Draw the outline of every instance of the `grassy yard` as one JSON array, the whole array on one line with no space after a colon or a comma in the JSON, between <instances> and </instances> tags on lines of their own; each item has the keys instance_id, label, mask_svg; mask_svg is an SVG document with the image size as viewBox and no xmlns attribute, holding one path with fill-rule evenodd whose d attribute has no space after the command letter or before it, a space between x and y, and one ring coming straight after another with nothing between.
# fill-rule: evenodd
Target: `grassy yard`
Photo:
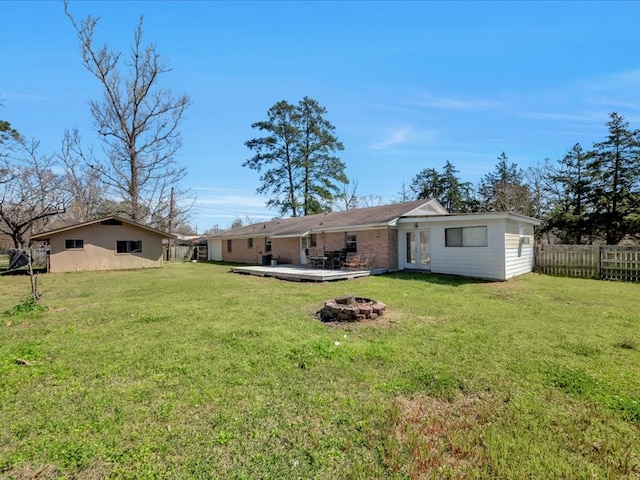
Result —
<instances>
[{"instance_id":1,"label":"grassy yard","mask_svg":"<svg viewBox=\"0 0 640 480\"><path fill-rule=\"evenodd\" d=\"M9 265L9 256L6 254L0 254L0 271L2 271L8 269Z\"/></svg>"},{"instance_id":2,"label":"grassy yard","mask_svg":"<svg viewBox=\"0 0 640 480\"><path fill-rule=\"evenodd\" d=\"M228 267L203 263L175 263L158 270L41 275L39 282L45 311L28 314L18 308L29 291L28 277L0 277L0 478L175 478L288 479L565 478L640 478L640 285L531 275L502 284L418 274L394 274L326 284L295 283L228 273ZM313 316L326 299L345 294L374 298L389 305L386 316L366 324L324 325Z\"/></svg>"}]
</instances>

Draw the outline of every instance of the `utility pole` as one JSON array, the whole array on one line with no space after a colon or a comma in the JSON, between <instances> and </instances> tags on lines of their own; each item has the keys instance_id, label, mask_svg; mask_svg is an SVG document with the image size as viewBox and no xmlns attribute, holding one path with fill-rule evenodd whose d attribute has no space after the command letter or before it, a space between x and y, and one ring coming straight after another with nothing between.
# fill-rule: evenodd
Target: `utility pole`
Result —
<instances>
[{"instance_id":1,"label":"utility pole","mask_svg":"<svg viewBox=\"0 0 640 480\"><path fill-rule=\"evenodd\" d=\"M170 234L172 233L174 216L174 187L172 187L170 194L170 200L168 226L168 233ZM168 254L167 258L170 262L171 256L172 240L173 239L169 238L168 245Z\"/></svg>"}]
</instances>

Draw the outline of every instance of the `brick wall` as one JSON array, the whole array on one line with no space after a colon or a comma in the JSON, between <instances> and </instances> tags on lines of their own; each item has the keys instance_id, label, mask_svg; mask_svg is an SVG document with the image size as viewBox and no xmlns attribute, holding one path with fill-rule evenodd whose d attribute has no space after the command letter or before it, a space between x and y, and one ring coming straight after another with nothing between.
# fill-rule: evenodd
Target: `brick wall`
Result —
<instances>
[{"instance_id":1,"label":"brick wall","mask_svg":"<svg viewBox=\"0 0 640 480\"><path fill-rule=\"evenodd\" d=\"M300 238L277 238L272 240L272 248L270 252L266 252L265 237L254 237L253 242L253 247L249 247L248 239L232 239L232 252L227 252L227 239L223 240L222 251L222 257L224 261L261 265L263 255L270 254L280 259L280 263L300 264ZM398 248L398 237L397 230L388 228L381 228L371 230L357 231L357 254L376 254L374 268L397 270L398 266L397 252ZM321 248L327 251L336 251L346 247L346 236L344 232L317 233L315 248Z\"/></svg>"},{"instance_id":2,"label":"brick wall","mask_svg":"<svg viewBox=\"0 0 640 480\"><path fill-rule=\"evenodd\" d=\"M378 268L387 269L392 268L391 257L398 256L394 251L391 255L390 248L390 236L396 232L387 228L383 229L360 231L357 232L357 254L375 254L375 259L374 268ZM397 257L394 261L397 269Z\"/></svg>"},{"instance_id":3,"label":"brick wall","mask_svg":"<svg viewBox=\"0 0 640 480\"><path fill-rule=\"evenodd\" d=\"M228 240L224 239L222 243L222 257L224 261L242 263L257 264L261 264L261 257L257 252L264 250L264 237L258 237L253 239L253 247L249 247L249 242L247 238L237 239L230 240L232 244L231 252L228 251Z\"/></svg>"},{"instance_id":4,"label":"brick wall","mask_svg":"<svg viewBox=\"0 0 640 480\"><path fill-rule=\"evenodd\" d=\"M297 236L296 238L278 238L272 240L272 254L277 258L279 263L287 263L296 265L300 263L300 255L299 250L300 240Z\"/></svg>"}]
</instances>

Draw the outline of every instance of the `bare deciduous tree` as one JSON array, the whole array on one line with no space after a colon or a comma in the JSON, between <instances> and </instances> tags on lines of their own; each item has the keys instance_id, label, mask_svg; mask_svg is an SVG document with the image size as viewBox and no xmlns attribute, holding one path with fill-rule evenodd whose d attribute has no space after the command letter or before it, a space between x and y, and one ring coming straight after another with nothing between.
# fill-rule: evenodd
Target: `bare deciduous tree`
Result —
<instances>
[{"instance_id":1,"label":"bare deciduous tree","mask_svg":"<svg viewBox=\"0 0 640 480\"><path fill-rule=\"evenodd\" d=\"M21 249L25 246L27 234L32 230L41 230L51 218L64 212L70 198L67 191L60 187L63 180L54 170L54 160L52 156L38 155L38 142L34 140L28 141L21 137L17 142L19 149L20 158L8 165L11 179L0 185L0 232L10 236L13 241L15 248Z\"/></svg>"},{"instance_id":2,"label":"bare deciduous tree","mask_svg":"<svg viewBox=\"0 0 640 480\"><path fill-rule=\"evenodd\" d=\"M368 194L358 197L359 206L364 207L373 207L383 205L384 201L383 197L379 195L373 194Z\"/></svg>"},{"instance_id":3,"label":"bare deciduous tree","mask_svg":"<svg viewBox=\"0 0 640 480\"><path fill-rule=\"evenodd\" d=\"M185 214L189 207L171 208L183 203L172 201L172 186L176 197L186 194L177 187L186 174L186 169L176 163L175 155L183 143L178 129L184 113L190 102L186 95L174 96L170 89L163 89L158 86L160 77L171 70L161 58L154 44L143 46L143 18L139 19L136 29L129 59L121 62L121 53L112 50L106 45L99 47L94 46L94 36L99 19L89 15L77 22L69 10L69 5L65 1L65 12L72 24L80 41L83 65L100 83L103 90L102 101L90 101L90 110L95 121L95 127L103 143L104 157L98 158L91 166L108 189L109 195L122 201L127 207L127 214L132 220L149 224L161 228L176 222L176 217ZM120 68L122 62L131 70L127 73Z\"/></svg>"},{"instance_id":4,"label":"bare deciduous tree","mask_svg":"<svg viewBox=\"0 0 640 480\"><path fill-rule=\"evenodd\" d=\"M358 182L357 178L342 182L339 182L338 187L338 193L334 196L333 206L339 211L356 209L358 206L358 196L357 194Z\"/></svg>"},{"instance_id":5,"label":"bare deciduous tree","mask_svg":"<svg viewBox=\"0 0 640 480\"><path fill-rule=\"evenodd\" d=\"M73 223L90 221L112 213L120 214L112 208L112 203L106 199L106 186L101 182L98 171L89 166L96 163L92 151L85 153L82 148L80 135L77 128L70 131L66 131L63 139L61 152L59 156L65 171L65 187L73 200L67 209L65 218Z\"/></svg>"}]
</instances>

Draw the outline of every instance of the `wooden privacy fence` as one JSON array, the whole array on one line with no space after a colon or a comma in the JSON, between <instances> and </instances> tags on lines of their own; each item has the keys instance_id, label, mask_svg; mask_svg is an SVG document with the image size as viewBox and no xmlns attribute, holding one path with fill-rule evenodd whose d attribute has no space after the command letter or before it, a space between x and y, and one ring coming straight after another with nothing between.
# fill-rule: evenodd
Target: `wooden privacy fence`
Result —
<instances>
[{"instance_id":1,"label":"wooden privacy fence","mask_svg":"<svg viewBox=\"0 0 640 480\"><path fill-rule=\"evenodd\" d=\"M207 245L172 245L169 247L165 247L165 260L178 261L188 261L192 260L207 261Z\"/></svg>"},{"instance_id":2,"label":"wooden privacy fence","mask_svg":"<svg viewBox=\"0 0 640 480\"><path fill-rule=\"evenodd\" d=\"M535 270L539 273L572 277L593 278L634 282L640 282L640 246L608 246L586 245L537 245L535 252Z\"/></svg>"}]
</instances>

